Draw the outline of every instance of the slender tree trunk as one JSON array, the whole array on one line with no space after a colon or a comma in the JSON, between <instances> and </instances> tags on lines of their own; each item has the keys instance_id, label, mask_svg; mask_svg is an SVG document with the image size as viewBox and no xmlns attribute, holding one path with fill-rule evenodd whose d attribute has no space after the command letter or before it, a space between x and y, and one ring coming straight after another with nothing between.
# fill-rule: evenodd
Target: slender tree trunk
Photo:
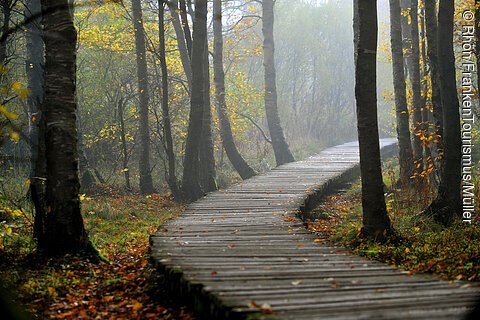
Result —
<instances>
[{"instance_id":1,"label":"slender tree trunk","mask_svg":"<svg viewBox=\"0 0 480 320\"><path fill-rule=\"evenodd\" d=\"M293 162L294 158L290 151L289 147L286 141L282 127L278 111L276 81L275 58L275 51L273 29L274 31L274 0L262 0L263 14L262 18L263 24L262 30L264 38L263 50L264 54L265 82L265 107L267 120L277 165L281 165L289 162Z\"/></svg>"},{"instance_id":2,"label":"slender tree trunk","mask_svg":"<svg viewBox=\"0 0 480 320\"><path fill-rule=\"evenodd\" d=\"M132 190L130 181L129 158L128 153L126 136L124 118L124 109L125 107L123 98L120 98L117 104L118 113L120 125L120 135L122 146L122 157L123 169L125 181L125 186L128 192Z\"/></svg>"},{"instance_id":3,"label":"slender tree trunk","mask_svg":"<svg viewBox=\"0 0 480 320\"><path fill-rule=\"evenodd\" d=\"M410 13L411 17L411 30L412 52L409 64L411 84L412 84L413 102L412 108L413 112L412 120L413 124L413 151L415 168L414 169L418 174L422 172L424 167L423 162L423 149L421 140L422 128L422 98L421 91L420 68L419 26L418 13L418 0L411 0L411 9Z\"/></svg>"},{"instance_id":4,"label":"slender tree trunk","mask_svg":"<svg viewBox=\"0 0 480 320\"><path fill-rule=\"evenodd\" d=\"M85 149L81 132L78 132L78 151L79 165L80 185L81 189L80 190L82 193L91 191L93 188L99 184L101 179L98 178L94 169L90 165ZM79 120L77 125L79 129L83 126L80 125L81 122L79 116L78 118Z\"/></svg>"},{"instance_id":5,"label":"slender tree trunk","mask_svg":"<svg viewBox=\"0 0 480 320\"><path fill-rule=\"evenodd\" d=\"M185 0L179 0L180 10L180 15L182 23L183 29L184 34L187 46L188 52L189 57L191 58L192 52L192 37L191 33L187 16L187 10Z\"/></svg>"},{"instance_id":6,"label":"slender tree trunk","mask_svg":"<svg viewBox=\"0 0 480 320\"><path fill-rule=\"evenodd\" d=\"M440 0L438 17L439 63L441 94L443 105L444 133L444 152L445 170L442 170L442 174L439 189L439 197L446 200L447 204L450 208L451 217L461 214L461 136L459 106L459 102L457 94L454 49L453 41L454 19L454 0Z\"/></svg>"},{"instance_id":7,"label":"slender tree trunk","mask_svg":"<svg viewBox=\"0 0 480 320\"><path fill-rule=\"evenodd\" d=\"M391 231L391 223L386 208L381 167L377 112L376 66L377 38L378 27L377 16L377 1L354 0L354 19L356 82L355 90L357 105L357 114L360 155L360 162L362 181L363 231L366 236L374 239L383 240Z\"/></svg>"},{"instance_id":8,"label":"slender tree trunk","mask_svg":"<svg viewBox=\"0 0 480 320\"><path fill-rule=\"evenodd\" d=\"M29 23L26 24L26 52L27 56L26 63L27 87L30 93L27 101L29 117L29 136L31 144L31 161L30 184L30 192L35 209L34 226L34 237L38 240L42 239L45 225L45 202L46 184L45 133L45 120L43 106L43 91L44 51L44 47L41 28L41 0L27 0L25 11L25 20L29 20L33 16L39 16Z\"/></svg>"},{"instance_id":9,"label":"slender tree trunk","mask_svg":"<svg viewBox=\"0 0 480 320\"><path fill-rule=\"evenodd\" d=\"M80 210L77 146L76 111L76 53L77 35L67 0L42 0L42 10L53 13L43 16L45 52L45 68L44 79L45 83L44 102L46 117L46 162L47 170L45 231L39 244L39 249L50 255L54 255L81 251L91 247L84 226Z\"/></svg>"},{"instance_id":10,"label":"slender tree trunk","mask_svg":"<svg viewBox=\"0 0 480 320\"><path fill-rule=\"evenodd\" d=\"M205 42L204 73L205 77L204 88L204 105L202 131L199 154L200 168L200 182L204 192L210 192L218 189L216 182L216 174L214 152L214 146L212 132L212 118L210 92L210 74L209 65L208 38Z\"/></svg>"},{"instance_id":11,"label":"slender tree trunk","mask_svg":"<svg viewBox=\"0 0 480 320\"><path fill-rule=\"evenodd\" d=\"M422 114L422 131L426 137L431 137L432 132L430 127L431 119L431 108L427 108L427 99L429 89L428 74L427 53L426 42L425 9L424 4L425 0L422 0L421 13L419 16L421 29L420 30L421 55L422 59L421 70L421 78L422 100L421 104ZM426 141L423 146L425 153L425 169L432 163L432 146L431 142Z\"/></svg>"},{"instance_id":12,"label":"slender tree trunk","mask_svg":"<svg viewBox=\"0 0 480 320\"><path fill-rule=\"evenodd\" d=\"M194 201L203 196L203 191L200 186L199 175L199 147L201 139L204 112L205 96L205 85L206 77L204 64L205 64L207 29L207 0L197 0L196 5L193 34L192 57L192 80L191 101L189 123L185 150L184 167L182 181L182 190L186 201Z\"/></svg>"},{"instance_id":13,"label":"slender tree trunk","mask_svg":"<svg viewBox=\"0 0 480 320\"><path fill-rule=\"evenodd\" d=\"M435 134L438 141L436 145L436 152L440 158L443 154L443 112L440 85L438 58L438 42L436 10L436 1L432 1L424 0L425 10L426 33L427 43L427 53L431 79L432 89L432 96L431 100L433 112L433 116L435 120ZM441 175L443 161L437 158L437 172Z\"/></svg>"},{"instance_id":14,"label":"slender tree trunk","mask_svg":"<svg viewBox=\"0 0 480 320\"><path fill-rule=\"evenodd\" d=\"M409 182L412 172L412 162L413 158L409 122L409 115L406 94L406 86L404 70L404 64L402 40L401 13L401 9L399 0L390 0L391 41L393 70L393 77L395 97L395 104L398 142L399 148L400 178L403 183Z\"/></svg>"},{"instance_id":15,"label":"slender tree trunk","mask_svg":"<svg viewBox=\"0 0 480 320\"><path fill-rule=\"evenodd\" d=\"M97 171L91 166L85 149L83 136L80 130L83 128L81 116L77 116L77 121L78 147L79 166L80 182L80 191L83 193L90 192L97 186L104 182L104 180ZM77 110L78 108L78 100L77 103Z\"/></svg>"},{"instance_id":16,"label":"slender tree trunk","mask_svg":"<svg viewBox=\"0 0 480 320\"><path fill-rule=\"evenodd\" d=\"M404 53L404 69L405 67L404 73L406 79L410 77L410 71L408 66L411 58L412 50L412 45L411 36L412 32L411 30L412 26L409 18L410 16L409 12L411 8L411 0L400 0L400 4L402 12L402 20L401 18L402 30L403 45Z\"/></svg>"},{"instance_id":17,"label":"slender tree trunk","mask_svg":"<svg viewBox=\"0 0 480 320\"><path fill-rule=\"evenodd\" d=\"M141 4L140 0L132 0L132 10L135 35L137 69L138 85L139 98L140 102L139 109L139 129L140 151L139 162L140 184L140 190L142 194L152 194L154 191L150 168L150 139L148 118L149 114L148 108L149 104L148 77L146 55L145 32L143 24L143 18Z\"/></svg>"},{"instance_id":18,"label":"slender tree trunk","mask_svg":"<svg viewBox=\"0 0 480 320\"><path fill-rule=\"evenodd\" d=\"M165 29L164 18L164 10L165 0L159 0L159 41L160 47L159 49L160 65L162 73L162 111L163 133L166 144L166 151L168 162L168 172L167 181L174 198L178 198L179 194L179 190L176 175L175 162L175 158L169 109L169 97L168 74L168 69L166 59Z\"/></svg>"},{"instance_id":19,"label":"slender tree trunk","mask_svg":"<svg viewBox=\"0 0 480 320\"><path fill-rule=\"evenodd\" d=\"M234 168L238 172L242 179L247 179L253 177L256 173L243 158L237 148L234 139L229 119L225 95L225 76L223 64L223 44L222 21L222 5L221 0L214 0L213 5L213 10L214 18L213 22L214 36L214 77L216 97L216 107L220 124L220 134L223 146L228 157Z\"/></svg>"},{"instance_id":20,"label":"slender tree trunk","mask_svg":"<svg viewBox=\"0 0 480 320\"><path fill-rule=\"evenodd\" d=\"M181 60L184 71L188 82L188 86L191 90L192 82L192 71L189 51L187 47L184 33L179 17L178 10L178 0L174 0L170 1L167 1L167 4L172 17L172 22L176 36Z\"/></svg>"}]
</instances>

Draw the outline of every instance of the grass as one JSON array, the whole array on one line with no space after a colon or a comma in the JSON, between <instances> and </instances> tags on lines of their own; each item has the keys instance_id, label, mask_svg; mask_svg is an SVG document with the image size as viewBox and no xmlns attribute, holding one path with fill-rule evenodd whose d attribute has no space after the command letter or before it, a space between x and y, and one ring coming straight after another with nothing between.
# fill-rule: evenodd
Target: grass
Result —
<instances>
[{"instance_id":1,"label":"grass","mask_svg":"<svg viewBox=\"0 0 480 320\"><path fill-rule=\"evenodd\" d=\"M386 198L388 210L397 235L395 241L382 244L364 239L360 234L362 217L361 194L361 183L357 182L345 193L334 195L328 198L312 212L314 218L309 224L309 228L316 233L325 241L340 244L352 250L355 254L403 268L413 273L420 272L435 273L448 280L461 280L480 281L480 241L480 224L478 220L472 224L467 224L457 221L452 226L445 228L429 220L415 223L411 219L424 208L434 196L430 188L410 191L389 188ZM394 181L387 167L385 180L387 185L391 185L388 181ZM476 203L480 201L477 194ZM477 180L477 189L480 187Z\"/></svg>"},{"instance_id":2,"label":"grass","mask_svg":"<svg viewBox=\"0 0 480 320\"><path fill-rule=\"evenodd\" d=\"M92 319L96 318L123 319L192 319L193 315L164 291L162 281L148 261L148 238L160 224L182 212L184 207L173 202L170 198L156 195L146 197L120 195L110 192L106 195L95 197L82 196L82 209L86 228L93 243L108 262L93 263L80 257L70 256L57 259L45 259L35 254L33 242L30 237L31 227L25 217L19 216L10 219L11 233L3 237L3 246L0 250L0 276L3 280L2 285L7 291L14 292L16 302L20 303L33 315L39 318L72 319ZM2 206L7 207L4 198Z\"/></svg>"}]
</instances>

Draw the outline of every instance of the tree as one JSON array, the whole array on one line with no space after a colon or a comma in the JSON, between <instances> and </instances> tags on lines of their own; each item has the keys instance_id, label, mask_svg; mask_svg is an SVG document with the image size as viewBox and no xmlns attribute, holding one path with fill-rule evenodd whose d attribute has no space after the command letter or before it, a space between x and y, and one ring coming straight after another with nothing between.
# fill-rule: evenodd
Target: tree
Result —
<instances>
[{"instance_id":1,"label":"tree","mask_svg":"<svg viewBox=\"0 0 480 320\"><path fill-rule=\"evenodd\" d=\"M166 1L169 8L172 18L172 22L177 39L177 43L179 51L182 64L185 74L187 78L189 88L191 91L192 81L192 74L190 56L189 50L187 47L187 41L184 33L186 29L182 28L182 24L179 18L178 10L179 12L178 4L178 0Z\"/></svg>"},{"instance_id":2,"label":"tree","mask_svg":"<svg viewBox=\"0 0 480 320\"><path fill-rule=\"evenodd\" d=\"M403 183L409 182L412 172L412 149L409 122L409 115L406 94L406 86L404 68L404 63L402 42L401 9L399 0L390 0L391 43L393 71L393 80L395 96L395 105L396 115L397 133L399 149L400 178Z\"/></svg>"},{"instance_id":3,"label":"tree","mask_svg":"<svg viewBox=\"0 0 480 320\"><path fill-rule=\"evenodd\" d=\"M31 151L30 191L35 208L34 227L34 235L37 239L41 235L44 222L45 192L46 167L45 150L45 126L43 104L43 80L44 58L44 46L41 34L41 0L30 0L26 2L24 17L25 15L26 37L26 55L25 68L28 82L27 87L30 93L27 100L29 120L29 134Z\"/></svg>"},{"instance_id":4,"label":"tree","mask_svg":"<svg viewBox=\"0 0 480 320\"><path fill-rule=\"evenodd\" d=\"M204 93L204 104L202 129L199 154L200 182L204 192L210 192L217 190L216 175L214 152L214 146L212 132L212 118L210 92L210 74L209 61L208 40L206 37L205 42L204 71L204 77L205 75L203 95Z\"/></svg>"},{"instance_id":5,"label":"tree","mask_svg":"<svg viewBox=\"0 0 480 320\"><path fill-rule=\"evenodd\" d=\"M207 0L196 0L196 6L193 32L192 55L192 78L191 101L188 130L185 151L183 176L182 179L182 191L187 201L194 201L203 196L203 191L200 185L199 176L199 152L203 123L205 96L205 83L206 79L205 70L205 55L207 54L205 45L207 36Z\"/></svg>"},{"instance_id":6,"label":"tree","mask_svg":"<svg viewBox=\"0 0 480 320\"><path fill-rule=\"evenodd\" d=\"M162 74L162 113L163 131L165 143L165 150L168 160L168 170L167 181L174 197L178 197L179 191L176 175L175 164L175 157L173 143L171 124L170 118L169 103L168 69L166 59L165 31L164 18L164 10L165 0L159 0L159 11L158 15L159 19L159 57Z\"/></svg>"},{"instance_id":7,"label":"tree","mask_svg":"<svg viewBox=\"0 0 480 320\"><path fill-rule=\"evenodd\" d=\"M125 100L120 96L117 103L117 108L120 127L120 136L122 147L122 165L124 174L125 184L127 191L131 191L130 175L130 171L128 167L129 157L128 153L126 136L124 112L125 106Z\"/></svg>"},{"instance_id":8,"label":"tree","mask_svg":"<svg viewBox=\"0 0 480 320\"><path fill-rule=\"evenodd\" d=\"M451 223L455 217L462 215L461 192L461 140L459 102L457 94L456 83L455 61L453 40L454 20L454 0L440 0L438 14L438 38L439 70L440 88L443 107L444 135L444 170L441 170L437 197L423 213L433 217L437 222L447 225Z\"/></svg>"},{"instance_id":9,"label":"tree","mask_svg":"<svg viewBox=\"0 0 480 320\"><path fill-rule=\"evenodd\" d=\"M82 193L92 191L94 187L105 182L103 178L98 171L93 168L92 167L86 153L85 149L83 136L81 132L78 132L78 146L79 164L79 168L81 191ZM82 123L80 116L77 116L78 127L80 128L82 127L81 123ZM78 107L78 101L77 103L77 109Z\"/></svg>"},{"instance_id":10,"label":"tree","mask_svg":"<svg viewBox=\"0 0 480 320\"><path fill-rule=\"evenodd\" d=\"M135 39L137 71L139 102L139 116L140 154L139 161L140 183L140 190L142 194L152 194L154 191L150 168L150 140L148 116L149 114L149 93L147 67L146 55L145 32L143 24L143 18L141 4L140 0L132 0L132 10Z\"/></svg>"},{"instance_id":11,"label":"tree","mask_svg":"<svg viewBox=\"0 0 480 320\"><path fill-rule=\"evenodd\" d=\"M265 104L266 116L271 138L277 165L281 165L289 162L293 162L294 158L290 151L283 132L278 111L277 100L276 78L275 59L275 48L273 31L274 29L274 0L262 0L263 15L262 17L263 25L262 29L264 40L263 47L265 75Z\"/></svg>"},{"instance_id":12,"label":"tree","mask_svg":"<svg viewBox=\"0 0 480 320\"><path fill-rule=\"evenodd\" d=\"M357 104L357 122L360 153L360 165L362 181L363 232L367 237L382 240L392 232L392 226L386 209L381 168L377 112L376 68L377 36L378 29L377 12L377 1L372 1L355 0L354 5L355 64L355 93Z\"/></svg>"},{"instance_id":13,"label":"tree","mask_svg":"<svg viewBox=\"0 0 480 320\"><path fill-rule=\"evenodd\" d=\"M238 172L242 179L247 179L252 177L255 175L255 171L251 168L241 155L236 146L232 132L231 126L228 117L228 113L225 95L225 76L223 64L223 44L222 21L222 5L221 0L214 0L213 5L213 13L214 17L213 21L214 37L214 60L213 58L214 68L215 96L216 100L216 108L220 124L220 134L223 146L228 157L234 168Z\"/></svg>"},{"instance_id":14,"label":"tree","mask_svg":"<svg viewBox=\"0 0 480 320\"><path fill-rule=\"evenodd\" d=\"M191 57L192 51L192 37L187 16L187 9L185 0L179 0L180 10L180 15L182 23L186 43L189 56Z\"/></svg>"},{"instance_id":15,"label":"tree","mask_svg":"<svg viewBox=\"0 0 480 320\"><path fill-rule=\"evenodd\" d=\"M426 137L432 137L432 133L430 125L432 122L432 116L431 109L427 108L428 92L430 87L428 79L429 75L428 70L427 56L426 41L426 35L425 6L422 4L419 15L420 23L420 32L421 54L422 63L421 66L421 82L422 100L421 104L422 114L422 135ZM425 150L424 159L425 157L424 167L427 171L432 161L432 144L428 141L422 141L424 152Z\"/></svg>"},{"instance_id":16,"label":"tree","mask_svg":"<svg viewBox=\"0 0 480 320\"><path fill-rule=\"evenodd\" d=\"M46 184L46 203L45 210L46 214L43 228L38 240L39 249L50 255L54 255L81 251L91 247L84 227L80 209L77 144L76 115L76 55L77 35L69 5L68 0L41 0L42 11L50 13L43 16L43 32L45 47L44 95L43 103L46 117L46 130L45 134L47 179Z\"/></svg>"},{"instance_id":17,"label":"tree","mask_svg":"<svg viewBox=\"0 0 480 320\"><path fill-rule=\"evenodd\" d=\"M412 50L408 64L410 72L410 78L412 87L413 99L412 107L413 111L412 121L413 123L413 151L415 166L415 171L419 173L423 171L423 149L420 137L422 129L422 101L420 77L420 58L419 35L418 4L418 0L411 0L411 8L410 12L411 22L411 46Z\"/></svg>"},{"instance_id":18,"label":"tree","mask_svg":"<svg viewBox=\"0 0 480 320\"><path fill-rule=\"evenodd\" d=\"M438 51L436 5L436 1L430 1L424 0L425 16L425 24L427 44L427 54L431 80L432 94L431 100L433 112L433 116L435 121L435 134L438 141L436 146L438 155L441 156L443 153L443 116L439 74L438 55ZM442 162L437 160L437 172L440 173L443 167Z\"/></svg>"}]
</instances>

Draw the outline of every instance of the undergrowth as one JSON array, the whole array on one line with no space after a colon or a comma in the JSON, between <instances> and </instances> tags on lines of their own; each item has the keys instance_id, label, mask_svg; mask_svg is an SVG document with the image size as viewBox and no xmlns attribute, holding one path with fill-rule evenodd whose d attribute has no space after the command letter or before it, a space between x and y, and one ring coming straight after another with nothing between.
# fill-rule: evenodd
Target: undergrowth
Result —
<instances>
[{"instance_id":1,"label":"undergrowth","mask_svg":"<svg viewBox=\"0 0 480 320\"><path fill-rule=\"evenodd\" d=\"M27 209L15 208L9 199L3 198L0 203L5 216L9 214L8 221L9 231L3 233L0 251L0 276L3 282L0 286L5 289L36 318L79 319L193 319L192 314L177 302L171 299L165 291L160 278L148 261L148 238L161 223L181 213L184 208L165 196L153 195L147 197L134 195L119 195L111 190L100 196L81 195L83 214L86 228L93 243L107 262L95 263L81 257L70 256L54 259L45 259L35 253L35 245L31 238L32 226Z\"/></svg>"},{"instance_id":2,"label":"undergrowth","mask_svg":"<svg viewBox=\"0 0 480 320\"><path fill-rule=\"evenodd\" d=\"M325 201L312 211L313 218L309 224L309 229L318 234L323 240L337 243L351 249L355 254L387 263L393 266L398 266L407 270L411 273L422 272L436 273L445 279L479 281L480 277L480 224L477 219L473 224L468 224L458 221L446 229L430 220L413 223L412 218L427 206L435 195L433 186L428 185L422 189L403 190L393 187L395 179L395 167L386 167L384 180L386 184L386 198L387 206L396 234L396 240L382 244L364 239L361 234L362 211L361 198L361 187L358 181L346 192L328 197ZM479 181L476 181L477 191L480 187ZM475 201L479 203L479 197L477 193ZM475 214L479 214L478 207Z\"/></svg>"}]
</instances>

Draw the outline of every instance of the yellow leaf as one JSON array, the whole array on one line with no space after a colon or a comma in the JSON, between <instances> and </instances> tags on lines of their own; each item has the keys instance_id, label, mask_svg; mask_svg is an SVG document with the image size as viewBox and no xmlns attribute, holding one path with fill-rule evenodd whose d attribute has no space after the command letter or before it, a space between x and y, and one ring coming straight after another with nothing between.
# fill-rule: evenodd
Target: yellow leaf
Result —
<instances>
[{"instance_id":1,"label":"yellow leaf","mask_svg":"<svg viewBox=\"0 0 480 320\"><path fill-rule=\"evenodd\" d=\"M22 87L21 83L19 82L14 82L11 86L12 89L16 91L21 89Z\"/></svg>"},{"instance_id":2,"label":"yellow leaf","mask_svg":"<svg viewBox=\"0 0 480 320\"><path fill-rule=\"evenodd\" d=\"M18 142L20 139L20 137L18 133L16 132L11 132L10 134L10 138L15 141Z\"/></svg>"},{"instance_id":3,"label":"yellow leaf","mask_svg":"<svg viewBox=\"0 0 480 320\"><path fill-rule=\"evenodd\" d=\"M48 287L48 291L51 296L54 296L56 291L54 287Z\"/></svg>"},{"instance_id":4,"label":"yellow leaf","mask_svg":"<svg viewBox=\"0 0 480 320\"><path fill-rule=\"evenodd\" d=\"M18 217L23 215L23 212L21 210L17 209L13 211L11 215L14 218Z\"/></svg>"},{"instance_id":5,"label":"yellow leaf","mask_svg":"<svg viewBox=\"0 0 480 320\"><path fill-rule=\"evenodd\" d=\"M4 229L2 233L2 235L7 235L12 233L12 229L8 226L7 225L3 225L3 229Z\"/></svg>"},{"instance_id":6,"label":"yellow leaf","mask_svg":"<svg viewBox=\"0 0 480 320\"><path fill-rule=\"evenodd\" d=\"M15 120L19 117L14 113L9 111L5 106L1 105L0 106L0 113L2 114L7 118L11 120Z\"/></svg>"}]
</instances>

